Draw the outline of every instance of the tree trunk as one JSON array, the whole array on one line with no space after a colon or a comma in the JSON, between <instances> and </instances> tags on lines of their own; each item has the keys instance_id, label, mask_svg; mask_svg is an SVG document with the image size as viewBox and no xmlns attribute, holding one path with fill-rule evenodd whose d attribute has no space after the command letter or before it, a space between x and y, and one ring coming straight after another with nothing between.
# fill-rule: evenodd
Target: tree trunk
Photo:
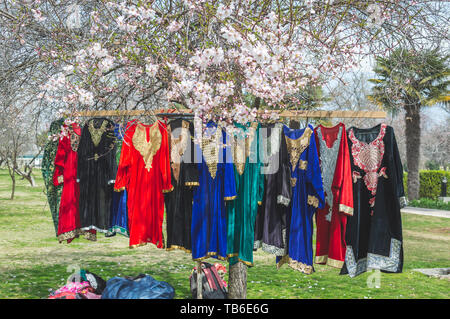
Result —
<instances>
[{"instance_id":1,"label":"tree trunk","mask_svg":"<svg viewBox=\"0 0 450 319\"><path fill-rule=\"evenodd\" d=\"M7 158L6 161L7 166L10 177L12 182L12 186L10 199L12 200L14 199L16 183L15 172L15 163L14 161Z\"/></svg>"},{"instance_id":2,"label":"tree trunk","mask_svg":"<svg viewBox=\"0 0 450 319\"><path fill-rule=\"evenodd\" d=\"M231 299L246 299L247 275L247 266L243 263L239 261L235 264L229 267L229 286L228 297Z\"/></svg>"},{"instance_id":3,"label":"tree trunk","mask_svg":"<svg viewBox=\"0 0 450 319\"><path fill-rule=\"evenodd\" d=\"M32 166L30 166L26 165L24 171L20 171L19 169L16 169L15 172L24 179L25 179L29 182L32 187L35 187L36 185L34 178L32 174Z\"/></svg>"},{"instance_id":4,"label":"tree trunk","mask_svg":"<svg viewBox=\"0 0 450 319\"><path fill-rule=\"evenodd\" d=\"M16 182L15 175L14 172L11 176L12 182L12 186L11 195L10 199L13 200L14 198L15 192Z\"/></svg>"},{"instance_id":5,"label":"tree trunk","mask_svg":"<svg viewBox=\"0 0 450 319\"><path fill-rule=\"evenodd\" d=\"M239 261L233 265L229 264L229 276L228 297L231 299L246 299L247 281L247 266ZM259 109L261 104L261 98L256 96L253 106L254 108Z\"/></svg>"},{"instance_id":6,"label":"tree trunk","mask_svg":"<svg viewBox=\"0 0 450 319\"><path fill-rule=\"evenodd\" d=\"M420 120L420 106L416 105L416 106L406 108L405 121L406 148L406 152L408 175L407 183L408 193L408 200L419 199L419 187L420 189L419 170L421 133Z\"/></svg>"}]
</instances>

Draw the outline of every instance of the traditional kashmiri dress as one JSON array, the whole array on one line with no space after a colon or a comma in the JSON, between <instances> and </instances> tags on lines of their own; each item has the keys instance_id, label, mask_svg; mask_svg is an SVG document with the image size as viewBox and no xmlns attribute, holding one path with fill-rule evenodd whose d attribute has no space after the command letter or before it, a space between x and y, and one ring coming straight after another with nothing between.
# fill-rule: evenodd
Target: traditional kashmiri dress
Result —
<instances>
[{"instance_id":1,"label":"traditional kashmiri dress","mask_svg":"<svg viewBox=\"0 0 450 319\"><path fill-rule=\"evenodd\" d=\"M341 123L333 127L326 127L319 125L315 130L315 135L319 157L325 195L325 208L317 210L316 217L316 250L315 263L320 264L326 264L333 267L342 268L344 263L346 250L345 235L347 216L353 214L353 194L351 168L345 125Z\"/></svg>"},{"instance_id":2,"label":"traditional kashmiri dress","mask_svg":"<svg viewBox=\"0 0 450 319\"><path fill-rule=\"evenodd\" d=\"M127 198L127 192L125 189L119 192L113 192L112 196L112 200L110 220L110 227L108 232L108 236L113 236L117 233L129 237L128 221ZM115 126L114 133L116 137L116 161L117 167L119 163L123 137L125 133L125 128L120 124L116 123Z\"/></svg>"},{"instance_id":3,"label":"traditional kashmiri dress","mask_svg":"<svg viewBox=\"0 0 450 319\"><path fill-rule=\"evenodd\" d=\"M47 198L55 229L56 237L58 232L58 220L59 208L62 190L62 185L57 186L55 187L53 183L53 176L55 168L54 164L59 142L59 134L64 123L64 119L59 119L52 122L50 126L48 134L49 139L46 144L44 148L43 158L42 163L42 173L46 191Z\"/></svg>"},{"instance_id":4,"label":"traditional kashmiri dress","mask_svg":"<svg viewBox=\"0 0 450 319\"><path fill-rule=\"evenodd\" d=\"M189 122L181 119L176 119L169 123L169 131L171 162L171 177L174 190L165 194L167 237L166 250L180 249L191 254L191 225L192 215L193 193L195 188L199 186L198 177L198 169L197 164L194 159L193 125Z\"/></svg>"},{"instance_id":5,"label":"traditional kashmiri dress","mask_svg":"<svg viewBox=\"0 0 450 319\"><path fill-rule=\"evenodd\" d=\"M136 121L130 121L127 125L121 152L120 160L114 188L117 192L126 189L128 196L128 220L130 235L129 244L131 248L151 243L155 244L159 249L164 247L162 231L162 225L164 217L164 198L163 193L173 190L171 180L168 135L166 124L158 120L153 125L146 125Z\"/></svg>"},{"instance_id":6,"label":"traditional kashmiri dress","mask_svg":"<svg viewBox=\"0 0 450 319\"><path fill-rule=\"evenodd\" d=\"M110 213L112 201L113 186L117 169L116 158L116 138L114 132L115 125L111 120L104 118L92 118L87 121L83 128L78 151L78 177L80 188L80 217L81 229L85 231L94 230L105 233L108 232L110 225Z\"/></svg>"},{"instance_id":7,"label":"traditional kashmiri dress","mask_svg":"<svg viewBox=\"0 0 450 319\"><path fill-rule=\"evenodd\" d=\"M227 230L226 201L234 200L237 196L232 158L230 146L227 143L227 136L225 132L213 122L207 123L207 130L203 136L200 146L201 150L201 159L198 164L199 178L199 186L194 190L191 233L192 243L192 258L195 260L201 260L210 257L227 260ZM196 157L196 161L200 156Z\"/></svg>"},{"instance_id":8,"label":"traditional kashmiri dress","mask_svg":"<svg viewBox=\"0 0 450 319\"><path fill-rule=\"evenodd\" d=\"M237 196L235 200L231 201L227 204L227 255L229 258L230 266L240 261L249 266L253 266L253 251L255 220L257 215L258 207L262 202L264 187L264 176L261 171L262 165L259 149L259 124L255 123L244 125L238 123L234 124L236 129L232 136L232 154L234 166L234 173L236 184Z\"/></svg>"},{"instance_id":9,"label":"traditional kashmiri dress","mask_svg":"<svg viewBox=\"0 0 450 319\"><path fill-rule=\"evenodd\" d=\"M277 257L277 268L281 267L284 263L288 263L290 267L303 273L310 274L314 271L313 266L313 249L312 245L313 225L313 216L317 208L324 208L324 194L318 156L314 134L312 125L309 125L304 129L293 130L284 125L284 137L286 141L291 166L291 175L292 197L290 204L291 208L287 215L286 221L287 227L286 235L287 251L283 257Z\"/></svg>"},{"instance_id":10,"label":"traditional kashmiri dress","mask_svg":"<svg viewBox=\"0 0 450 319\"><path fill-rule=\"evenodd\" d=\"M62 135L59 142L55 158L55 168L53 176L53 183L55 187L63 185L60 203L58 221L58 235L57 237L59 242L66 241L69 243L75 238L79 237L82 232L80 229L79 202L79 186L77 182L77 172L78 156L77 152L81 133L81 129L78 124L74 123L69 126L64 125L63 132L68 131L68 134Z\"/></svg>"},{"instance_id":11,"label":"traditional kashmiri dress","mask_svg":"<svg viewBox=\"0 0 450 319\"><path fill-rule=\"evenodd\" d=\"M354 210L353 216L349 216L347 221L346 238L347 245L344 265L340 274L348 274L351 278L371 269L378 269L384 272L398 273L402 271L403 261L403 249L402 230L400 209L405 203L403 183L403 170L393 128L383 123L368 129L362 129L353 127L348 130L348 140L352 167Z\"/></svg>"},{"instance_id":12,"label":"traditional kashmiri dress","mask_svg":"<svg viewBox=\"0 0 450 319\"><path fill-rule=\"evenodd\" d=\"M286 215L291 198L290 172L289 161L285 139L282 137L283 123L267 124L261 128L262 143L261 148L263 149L264 193L262 203L259 207L257 217L256 215L254 250L261 248L264 251L279 257L285 255L286 242Z\"/></svg>"}]
</instances>

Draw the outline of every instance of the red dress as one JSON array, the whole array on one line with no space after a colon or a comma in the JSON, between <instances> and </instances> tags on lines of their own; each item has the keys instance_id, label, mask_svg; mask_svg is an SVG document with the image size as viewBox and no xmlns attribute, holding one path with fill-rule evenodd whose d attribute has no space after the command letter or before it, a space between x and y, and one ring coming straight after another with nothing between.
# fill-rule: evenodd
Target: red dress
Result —
<instances>
[{"instance_id":1,"label":"red dress","mask_svg":"<svg viewBox=\"0 0 450 319\"><path fill-rule=\"evenodd\" d=\"M345 127L344 123L340 123L333 127L325 127L321 125L315 128L315 133L317 148L319 155L325 195L325 208L317 210L316 217L316 252L315 263L320 264L326 264L333 267L341 268L344 263L346 250L345 233L347 216L353 214L353 194L351 168L347 138Z\"/></svg>"},{"instance_id":2,"label":"red dress","mask_svg":"<svg viewBox=\"0 0 450 319\"><path fill-rule=\"evenodd\" d=\"M123 141L118 169L114 189L118 191L127 190L128 198L127 202L128 210L128 219L130 234L129 248L144 245L149 242L155 244L159 248L163 248L162 226L164 215L164 192L172 191L169 149L167 126L162 121L157 121L152 125L145 125L137 121L127 122L127 126Z\"/></svg>"},{"instance_id":3,"label":"red dress","mask_svg":"<svg viewBox=\"0 0 450 319\"><path fill-rule=\"evenodd\" d=\"M68 127L64 125L64 130L69 132L68 136L63 136L60 140L55 158L55 168L53 178L53 183L56 187L63 183L63 188L60 203L58 229L58 241L61 242L67 240L68 244L81 233L80 229L79 206L79 186L77 182L77 166L78 158L77 151L81 133L81 129L78 124L73 124Z\"/></svg>"}]
</instances>

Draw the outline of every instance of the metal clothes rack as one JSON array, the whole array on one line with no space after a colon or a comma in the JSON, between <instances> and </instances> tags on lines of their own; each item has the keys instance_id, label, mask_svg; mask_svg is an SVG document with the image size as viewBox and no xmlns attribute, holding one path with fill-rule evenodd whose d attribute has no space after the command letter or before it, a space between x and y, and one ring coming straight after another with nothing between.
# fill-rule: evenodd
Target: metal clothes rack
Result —
<instances>
[{"instance_id":1,"label":"metal clothes rack","mask_svg":"<svg viewBox=\"0 0 450 319\"><path fill-rule=\"evenodd\" d=\"M279 111L275 110L268 110L266 111L278 113L279 117L298 118L366 118L379 119L386 118L387 114L385 111L337 111L315 110L283 110ZM153 115L163 117L182 116L194 116L192 109L158 109L156 110L110 110L88 111L75 112L72 115L83 117L94 117L101 116L105 117L110 116L134 116ZM202 299L202 274L201 276L202 265L202 261L197 261L197 299ZM258 113L264 114L266 110L259 110Z\"/></svg>"}]
</instances>

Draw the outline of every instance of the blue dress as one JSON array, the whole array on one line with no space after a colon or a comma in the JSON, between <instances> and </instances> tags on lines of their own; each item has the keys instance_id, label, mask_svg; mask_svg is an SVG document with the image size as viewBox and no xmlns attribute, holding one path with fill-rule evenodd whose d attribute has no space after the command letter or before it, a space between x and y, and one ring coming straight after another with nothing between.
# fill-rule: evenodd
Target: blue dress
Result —
<instances>
[{"instance_id":1,"label":"blue dress","mask_svg":"<svg viewBox=\"0 0 450 319\"><path fill-rule=\"evenodd\" d=\"M118 233L125 236L129 237L128 222L127 198L127 194L126 190L119 192L113 192L112 202L111 209L111 225L109 229L108 236L112 236ZM114 132L118 142L119 142L117 154L116 159L119 163L121 149L121 145L123 137L125 133L125 129L121 124L116 124Z\"/></svg>"},{"instance_id":2,"label":"blue dress","mask_svg":"<svg viewBox=\"0 0 450 319\"><path fill-rule=\"evenodd\" d=\"M324 194L319 159L314 134L313 127L309 125L304 129L291 129L286 126L283 127L283 138L285 138L290 160L291 176L292 197L286 218L286 250L284 256L277 257L277 268L281 267L284 263L288 263L291 268L309 274L313 272L313 216L317 208L324 208Z\"/></svg>"},{"instance_id":3,"label":"blue dress","mask_svg":"<svg viewBox=\"0 0 450 319\"><path fill-rule=\"evenodd\" d=\"M192 258L195 260L200 260L212 257L223 260L227 260L227 214L225 202L237 198L236 189L231 149L227 140L227 134L213 122L207 124L207 130L203 135L201 145L195 144L197 154L196 161L198 161L199 179L199 186L195 189L193 197L192 222L191 226ZM228 144L225 148L223 144Z\"/></svg>"}]
</instances>

